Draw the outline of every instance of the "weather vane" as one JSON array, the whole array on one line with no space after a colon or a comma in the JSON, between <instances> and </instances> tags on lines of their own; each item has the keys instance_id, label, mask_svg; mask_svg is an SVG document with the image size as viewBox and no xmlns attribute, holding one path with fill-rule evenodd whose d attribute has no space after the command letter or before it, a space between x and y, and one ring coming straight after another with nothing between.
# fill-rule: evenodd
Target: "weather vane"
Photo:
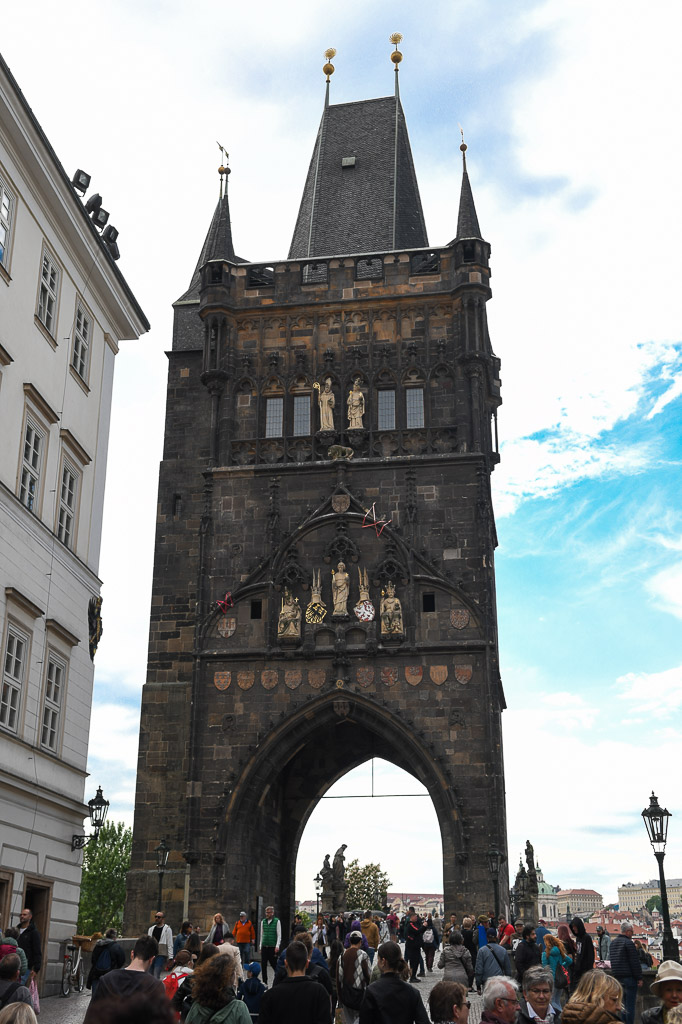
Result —
<instances>
[{"instance_id":1,"label":"weather vane","mask_svg":"<svg viewBox=\"0 0 682 1024\"><path fill-rule=\"evenodd\" d=\"M230 169L228 165L229 155L225 148L221 143L217 142L218 147L221 153L221 164L218 169L220 178L220 188L219 193L221 199L223 196L223 181L230 172Z\"/></svg>"}]
</instances>

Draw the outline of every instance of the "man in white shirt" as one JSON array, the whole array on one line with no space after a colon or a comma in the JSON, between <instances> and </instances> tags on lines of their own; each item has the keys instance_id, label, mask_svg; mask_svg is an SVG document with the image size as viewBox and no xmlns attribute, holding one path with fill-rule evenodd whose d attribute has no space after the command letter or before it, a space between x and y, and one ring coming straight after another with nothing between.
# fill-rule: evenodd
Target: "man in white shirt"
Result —
<instances>
[{"instance_id":1,"label":"man in white shirt","mask_svg":"<svg viewBox=\"0 0 682 1024\"><path fill-rule=\"evenodd\" d=\"M165 917L164 912L158 911L155 915L155 924L148 929L148 935L156 940L158 945L158 953L155 957L151 968L151 972L156 978L160 978L161 973L166 962L172 956L173 950L173 938L171 929L169 925L165 923Z\"/></svg>"}]
</instances>

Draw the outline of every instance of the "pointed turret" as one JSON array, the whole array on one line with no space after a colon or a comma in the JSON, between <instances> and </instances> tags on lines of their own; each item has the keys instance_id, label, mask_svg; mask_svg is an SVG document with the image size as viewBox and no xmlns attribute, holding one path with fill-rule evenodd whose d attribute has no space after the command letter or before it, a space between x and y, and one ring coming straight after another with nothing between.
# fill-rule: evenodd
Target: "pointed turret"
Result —
<instances>
[{"instance_id":1,"label":"pointed turret","mask_svg":"<svg viewBox=\"0 0 682 1024\"><path fill-rule=\"evenodd\" d=\"M456 239L471 238L482 238L466 164L466 144L462 143L460 147L463 155L463 173L460 198Z\"/></svg>"},{"instance_id":2,"label":"pointed turret","mask_svg":"<svg viewBox=\"0 0 682 1024\"><path fill-rule=\"evenodd\" d=\"M217 205L199 258L188 289L179 301L198 299L199 295L201 268L207 263L214 260L222 260L236 264L246 262L235 254L232 238L231 225L227 188L227 176L230 172L228 167L221 167L221 195ZM225 189L222 195L222 173L225 174Z\"/></svg>"}]
</instances>

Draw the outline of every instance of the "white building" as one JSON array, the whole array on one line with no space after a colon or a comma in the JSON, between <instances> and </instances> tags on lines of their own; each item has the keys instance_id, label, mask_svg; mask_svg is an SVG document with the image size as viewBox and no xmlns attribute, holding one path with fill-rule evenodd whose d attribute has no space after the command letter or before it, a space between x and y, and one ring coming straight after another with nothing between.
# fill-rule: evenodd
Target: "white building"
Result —
<instances>
[{"instance_id":1,"label":"white building","mask_svg":"<svg viewBox=\"0 0 682 1024\"><path fill-rule=\"evenodd\" d=\"M572 916L588 917L602 909L603 905L602 895L593 890L583 889L567 889L556 892L556 908L558 917Z\"/></svg>"},{"instance_id":2,"label":"white building","mask_svg":"<svg viewBox=\"0 0 682 1024\"><path fill-rule=\"evenodd\" d=\"M557 894L559 887L551 885L545 881L539 863L536 868L538 887L537 912L536 920L549 920L554 921L558 920Z\"/></svg>"},{"instance_id":3,"label":"white building","mask_svg":"<svg viewBox=\"0 0 682 1024\"><path fill-rule=\"evenodd\" d=\"M0 913L3 927L16 923L22 906L31 908L43 941L42 991L53 991L61 972L59 943L76 931L82 853L71 849L72 834L83 834L84 799L95 795L95 780L85 789L93 674L88 642L88 604L100 591L98 572L114 360L121 339L137 339L150 326L8 69L0 57L0 633L2 675L0 697Z\"/></svg>"}]
</instances>

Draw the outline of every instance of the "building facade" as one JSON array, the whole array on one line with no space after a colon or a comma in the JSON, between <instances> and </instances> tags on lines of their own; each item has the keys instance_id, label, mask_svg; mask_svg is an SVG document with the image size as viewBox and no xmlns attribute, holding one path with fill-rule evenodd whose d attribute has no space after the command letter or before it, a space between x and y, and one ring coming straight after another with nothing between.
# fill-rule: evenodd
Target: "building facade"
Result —
<instances>
[{"instance_id":1,"label":"building facade","mask_svg":"<svg viewBox=\"0 0 682 1024\"><path fill-rule=\"evenodd\" d=\"M557 895L560 887L551 885L544 880L543 873L538 862L536 866L536 870L538 886L537 909L537 915L536 920L544 919L554 921L558 919Z\"/></svg>"},{"instance_id":2,"label":"building facade","mask_svg":"<svg viewBox=\"0 0 682 1024\"><path fill-rule=\"evenodd\" d=\"M21 909L28 905L43 939L45 965L38 977L44 992L54 990L61 972L59 944L75 932L83 853L71 849L72 836L83 832L84 805L85 787L93 670L89 649L89 604L100 595L98 571L114 360L119 340L137 338L149 325L5 63L0 59L0 482L0 641L2 645L2 684L0 704L0 909L2 927L16 923Z\"/></svg>"},{"instance_id":3,"label":"building facade","mask_svg":"<svg viewBox=\"0 0 682 1024\"><path fill-rule=\"evenodd\" d=\"M569 889L567 890L559 890L556 894L556 908L558 917L574 916L587 917L603 908L603 900L602 895L593 890L581 889Z\"/></svg>"},{"instance_id":4,"label":"building facade","mask_svg":"<svg viewBox=\"0 0 682 1024\"><path fill-rule=\"evenodd\" d=\"M644 883L626 883L618 887L619 910L633 911L640 910L652 896L660 896L660 883L657 879ZM666 886L670 913L680 913L682 909L682 879L678 878L666 879Z\"/></svg>"},{"instance_id":5,"label":"building facade","mask_svg":"<svg viewBox=\"0 0 682 1024\"><path fill-rule=\"evenodd\" d=\"M428 787L440 823L446 908L493 905L486 850L507 851L500 719L504 701L498 666L494 563L496 539L489 478L498 460L495 425L500 396L499 361L493 354L486 321L490 247L480 232L465 164L449 245L429 247L403 110L397 95L324 107L288 259L254 265L235 255L226 195L220 200L188 291L176 302L159 495L148 670L143 693L132 863L125 924L135 932L149 924L157 898L154 850L164 834L172 849L164 881L164 910L176 920L188 906L193 920L207 923L217 904L230 915L272 903L285 921L293 911L296 855L304 827L318 800L343 773L377 755L402 767Z\"/></svg>"}]
</instances>

